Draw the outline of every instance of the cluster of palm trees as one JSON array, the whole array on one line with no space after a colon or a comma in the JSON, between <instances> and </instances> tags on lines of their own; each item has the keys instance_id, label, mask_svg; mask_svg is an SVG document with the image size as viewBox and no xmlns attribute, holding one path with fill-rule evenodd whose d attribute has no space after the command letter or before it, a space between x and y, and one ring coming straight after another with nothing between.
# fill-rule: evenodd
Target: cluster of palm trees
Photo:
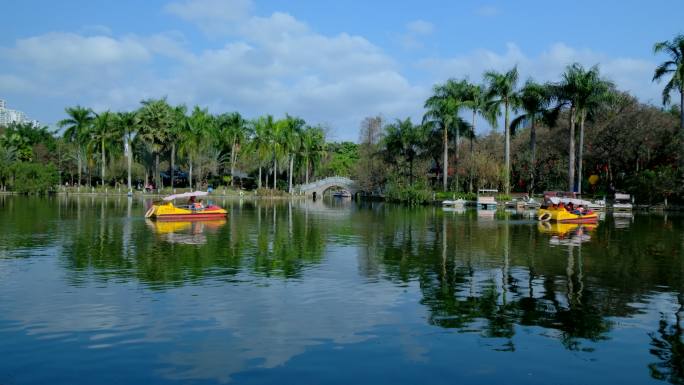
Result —
<instances>
[{"instance_id":1,"label":"cluster of palm trees","mask_svg":"<svg viewBox=\"0 0 684 385\"><path fill-rule=\"evenodd\" d=\"M191 188L211 175L229 175L232 187L237 165L241 162L244 171L258 171L258 187L262 188L262 168L265 186L269 187L268 172L272 174L272 188L277 188L278 166L284 166L287 173L287 189L291 191L295 174L300 175L303 182L308 182L310 173L317 168L325 150L325 134L322 128L309 126L302 119L288 115L284 118L276 120L270 115L251 120L245 119L237 112L214 115L196 105L190 112L185 105L172 106L164 99L142 100L140 109L130 112L109 112L95 113L90 109L79 106L66 108L67 118L59 122L65 141L73 146L77 164L78 186L83 181L82 172L96 159L100 166L101 183L103 187L108 183L107 167L118 156L126 157L127 183L129 191L133 189L132 170L134 162L145 167L145 184L148 184L148 170L152 168L154 187L163 187L159 159L168 155L170 170L171 186L176 187L176 167L179 161L187 167L188 183Z\"/></svg>"},{"instance_id":2,"label":"cluster of palm trees","mask_svg":"<svg viewBox=\"0 0 684 385\"><path fill-rule=\"evenodd\" d=\"M505 72L488 71L483 74L483 84L472 84L467 79L459 80L450 79L434 87L433 94L425 103L424 121L435 135L441 135L443 144L442 184L445 191L448 187L449 151L449 132L453 129L455 139L454 160L457 167L461 159L459 152L461 137L471 138L470 148L472 153L472 141L475 137L475 129L478 115L484 118L493 128L497 128L498 118L503 114L504 134L504 148L503 161L504 165L503 186L506 194L510 194L511 156L511 136L524 125L530 128L531 187L534 185L534 168L536 152L536 125L543 122L549 125L554 125L562 110L567 110L570 121L568 159L568 187L570 191L581 191L583 144L585 122L616 94L613 83L602 77L597 66L587 69L577 63L567 67L559 82L538 83L529 78L522 87L518 87L519 77L517 66ZM461 116L466 109L472 113L472 123L466 122ZM579 122L579 145L576 150L576 128ZM454 172L455 186L459 190L458 172ZM519 116L511 119L511 114L519 112ZM468 177L472 182L472 170Z\"/></svg>"}]
</instances>

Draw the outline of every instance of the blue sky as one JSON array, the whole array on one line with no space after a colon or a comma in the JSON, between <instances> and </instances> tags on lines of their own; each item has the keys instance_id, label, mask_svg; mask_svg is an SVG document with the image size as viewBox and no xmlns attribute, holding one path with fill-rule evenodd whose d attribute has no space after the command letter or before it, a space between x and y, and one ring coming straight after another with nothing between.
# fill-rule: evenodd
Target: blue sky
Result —
<instances>
[{"instance_id":1,"label":"blue sky","mask_svg":"<svg viewBox=\"0 0 684 385\"><path fill-rule=\"evenodd\" d=\"M545 1L422 1L418 2L372 1L312 1L192 0L95 2L91 1L5 1L0 29L0 99L49 125L62 118L64 106L80 104L99 110L135 109L142 98L167 96L172 103L198 104L216 112L237 110L249 117L270 113L280 117L286 112L304 117L310 124L325 124L333 140L356 139L359 123L365 116L380 114L389 119L422 116L422 105L433 84L451 77L480 81L480 75L487 69L504 70L518 64L522 81L530 76L540 81L555 81L565 66L576 61L588 66L599 64L602 72L622 89L628 90L645 102L659 104L660 85L650 82L654 65L662 59L652 55L652 44L684 32L682 1L577 1L560 3Z\"/></svg>"}]
</instances>

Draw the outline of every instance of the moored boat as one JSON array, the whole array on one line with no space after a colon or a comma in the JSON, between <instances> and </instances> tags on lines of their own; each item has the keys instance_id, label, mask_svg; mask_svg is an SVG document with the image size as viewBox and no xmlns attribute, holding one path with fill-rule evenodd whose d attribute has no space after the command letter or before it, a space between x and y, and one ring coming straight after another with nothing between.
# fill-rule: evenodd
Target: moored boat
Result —
<instances>
[{"instance_id":1,"label":"moored boat","mask_svg":"<svg viewBox=\"0 0 684 385\"><path fill-rule=\"evenodd\" d=\"M613 206L612 207L614 211L627 212L631 212L633 207L631 201L631 197L629 194L619 193L615 193Z\"/></svg>"},{"instance_id":2,"label":"moored boat","mask_svg":"<svg viewBox=\"0 0 684 385\"><path fill-rule=\"evenodd\" d=\"M171 195L166 197L161 201L153 203L146 213L144 217L158 220L185 221L215 219L227 217L227 210L212 204L204 206L202 202L195 202L195 198L201 196L205 196L209 193L201 191L197 191L187 193ZM189 198L188 204L176 206L173 201L184 198Z\"/></svg>"},{"instance_id":3,"label":"moored boat","mask_svg":"<svg viewBox=\"0 0 684 385\"><path fill-rule=\"evenodd\" d=\"M332 196L339 198L350 198L352 197L351 193L347 190L341 190L333 192Z\"/></svg>"},{"instance_id":4,"label":"moored boat","mask_svg":"<svg viewBox=\"0 0 684 385\"><path fill-rule=\"evenodd\" d=\"M498 194L498 190L494 189L479 189L477 199L477 207L485 210L490 209L496 210L497 206L496 195Z\"/></svg>"},{"instance_id":5,"label":"moored boat","mask_svg":"<svg viewBox=\"0 0 684 385\"><path fill-rule=\"evenodd\" d=\"M598 213L591 210L586 210L582 211L578 209L572 210L568 210L564 207L544 207L537 210L537 219L541 221L547 221L563 223L596 223L599 219Z\"/></svg>"}]
</instances>

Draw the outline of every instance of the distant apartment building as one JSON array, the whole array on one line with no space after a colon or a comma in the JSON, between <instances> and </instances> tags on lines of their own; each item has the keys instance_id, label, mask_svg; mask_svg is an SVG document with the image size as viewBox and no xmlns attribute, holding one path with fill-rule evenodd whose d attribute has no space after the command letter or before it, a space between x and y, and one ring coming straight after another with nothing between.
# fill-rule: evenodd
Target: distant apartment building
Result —
<instances>
[{"instance_id":1,"label":"distant apartment building","mask_svg":"<svg viewBox=\"0 0 684 385\"><path fill-rule=\"evenodd\" d=\"M41 123L36 120L32 120L28 118L24 112L18 110L8 109L6 106L6 101L0 98L0 125L8 125L12 123L27 123L32 124L35 126L39 126Z\"/></svg>"}]
</instances>

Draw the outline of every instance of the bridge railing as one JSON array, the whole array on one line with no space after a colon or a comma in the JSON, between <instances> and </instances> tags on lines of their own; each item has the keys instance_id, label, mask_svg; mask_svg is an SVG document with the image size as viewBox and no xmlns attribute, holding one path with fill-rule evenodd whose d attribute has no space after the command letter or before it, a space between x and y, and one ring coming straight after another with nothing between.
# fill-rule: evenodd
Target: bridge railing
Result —
<instances>
[{"instance_id":1,"label":"bridge railing","mask_svg":"<svg viewBox=\"0 0 684 385\"><path fill-rule=\"evenodd\" d=\"M346 177L333 176L335 177L329 177L313 182L306 184L295 186L295 190L303 191L314 190L323 186L334 184L338 184L342 186L352 186L354 183L354 181Z\"/></svg>"}]
</instances>

